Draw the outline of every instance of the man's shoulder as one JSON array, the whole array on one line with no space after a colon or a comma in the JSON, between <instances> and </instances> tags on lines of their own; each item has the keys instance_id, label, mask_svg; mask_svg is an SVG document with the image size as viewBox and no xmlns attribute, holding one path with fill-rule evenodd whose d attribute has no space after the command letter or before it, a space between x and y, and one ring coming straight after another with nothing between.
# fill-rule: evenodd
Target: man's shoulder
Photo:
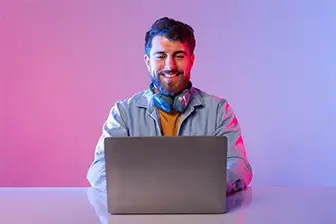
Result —
<instances>
[{"instance_id":1,"label":"man's shoulder","mask_svg":"<svg viewBox=\"0 0 336 224\"><path fill-rule=\"evenodd\" d=\"M234 115L234 111L232 107L228 101L227 98L218 96L219 95L212 94L196 88L195 87L195 91L197 91L197 94L203 99L204 107L206 110L206 111L217 115L215 116L221 117L230 116Z\"/></svg>"},{"instance_id":2,"label":"man's shoulder","mask_svg":"<svg viewBox=\"0 0 336 224\"><path fill-rule=\"evenodd\" d=\"M150 90L149 89L145 89L134 93L134 94L127 97L123 99L118 100L115 104L116 106L120 106L126 108L134 107L134 106L138 105L138 106L144 103L147 103L144 101L148 101L150 94L152 94Z\"/></svg>"},{"instance_id":3,"label":"man's shoulder","mask_svg":"<svg viewBox=\"0 0 336 224\"><path fill-rule=\"evenodd\" d=\"M194 91L196 91L199 96L200 96L204 103L205 108L206 107L213 106L219 107L217 106L224 105L226 102L227 104L227 99L223 97L217 96L219 95L212 94L201 89L196 87L193 87Z\"/></svg>"}]
</instances>

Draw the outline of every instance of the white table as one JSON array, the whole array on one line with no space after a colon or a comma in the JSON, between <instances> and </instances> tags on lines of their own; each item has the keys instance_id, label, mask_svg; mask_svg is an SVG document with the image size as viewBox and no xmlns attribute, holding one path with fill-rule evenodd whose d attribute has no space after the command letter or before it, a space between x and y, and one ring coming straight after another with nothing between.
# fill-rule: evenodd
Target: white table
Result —
<instances>
[{"instance_id":1,"label":"white table","mask_svg":"<svg viewBox=\"0 0 336 224\"><path fill-rule=\"evenodd\" d=\"M336 211L335 207L336 197L336 187L324 188L298 188L273 187L271 188L249 188L244 191L229 197L227 201L228 213L220 215L111 215L107 213L106 204L106 195L89 188L0 188L0 224L15 224L19 223L30 224L42 224L46 223L65 224L69 223L74 224L116 223L121 224L159 224L177 224L181 223L186 224L221 224L230 223L281 224L307 224L316 223L321 224L328 223L336 223Z\"/></svg>"}]
</instances>

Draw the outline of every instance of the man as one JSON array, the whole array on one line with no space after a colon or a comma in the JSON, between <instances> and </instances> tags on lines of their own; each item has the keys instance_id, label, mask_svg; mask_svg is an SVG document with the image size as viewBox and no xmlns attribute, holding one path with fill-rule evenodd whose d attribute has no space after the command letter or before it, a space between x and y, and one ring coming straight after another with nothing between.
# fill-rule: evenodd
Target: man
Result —
<instances>
[{"instance_id":1,"label":"man","mask_svg":"<svg viewBox=\"0 0 336 224\"><path fill-rule=\"evenodd\" d=\"M187 24L165 17L155 22L145 36L145 53L144 60L150 74L152 82L147 90L138 93L127 99L116 102L111 111L103 127L103 131L95 150L94 160L89 169L87 177L92 187L105 191L106 187L103 140L109 136L144 136L209 135L220 136L224 135L228 138L227 179L228 187L227 192L242 190L250 184L252 177L252 170L247 158L240 127L232 108L227 101L206 93L192 86L190 79L190 73L194 63L195 38L193 29Z\"/></svg>"}]
</instances>

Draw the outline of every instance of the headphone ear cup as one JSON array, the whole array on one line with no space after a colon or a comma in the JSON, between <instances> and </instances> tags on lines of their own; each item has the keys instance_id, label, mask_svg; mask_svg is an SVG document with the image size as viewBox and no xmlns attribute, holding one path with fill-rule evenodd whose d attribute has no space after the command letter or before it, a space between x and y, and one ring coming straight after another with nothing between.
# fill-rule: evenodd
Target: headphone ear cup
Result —
<instances>
[{"instance_id":1,"label":"headphone ear cup","mask_svg":"<svg viewBox=\"0 0 336 224\"><path fill-rule=\"evenodd\" d=\"M184 91L175 97L173 105L174 109L180 112L184 112L187 108L191 97L191 92L188 90L186 90Z\"/></svg>"},{"instance_id":2,"label":"headphone ear cup","mask_svg":"<svg viewBox=\"0 0 336 224\"><path fill-rule=\"evenodd\" d=\"M173 99L172 99L169 97L158 93L153 96L153 100L155 105L156 106L162 110L166 112L170 112L173 104Z\"/></svg>"}]
</instances>

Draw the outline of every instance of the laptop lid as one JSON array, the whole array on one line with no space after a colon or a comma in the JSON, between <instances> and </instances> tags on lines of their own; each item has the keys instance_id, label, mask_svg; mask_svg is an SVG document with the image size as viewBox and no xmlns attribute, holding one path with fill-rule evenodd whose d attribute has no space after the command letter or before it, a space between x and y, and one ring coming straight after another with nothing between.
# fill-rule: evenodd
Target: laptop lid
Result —
<instances>
[{"instance_id":1,"label":"laptop lid","mask_svg":"<svg viewBox=\"0 0 336 224\"><path fill-rule=\"evenodd\" d=\"M227 147L227 138L223 136L180 136L172 137L157 136L153 137L113 137L105 138L105 150L108 212L114 214L141 214L198 213L225 213L226 207L226 169Z\"/></svg>"}]
</instances>

